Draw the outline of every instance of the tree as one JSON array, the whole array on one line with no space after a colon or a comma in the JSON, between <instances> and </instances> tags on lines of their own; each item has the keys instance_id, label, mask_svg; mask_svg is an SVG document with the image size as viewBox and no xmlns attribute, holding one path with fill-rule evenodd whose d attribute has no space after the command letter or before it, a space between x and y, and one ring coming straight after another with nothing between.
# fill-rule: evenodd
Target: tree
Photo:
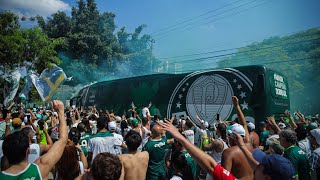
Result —
<instances>
[{"instance_id":1,"label":"tree","mask_svg":"<svg viewBox=\"0 0 320 180\"><path fill-rule=\"evenodd\" d=\"M254 65L259 64L282 73L288 78L289 86L289 90L291 101L291 107L294 111L298 109L303 112L310 113L318 113L317 111L320 107L319 103L316 101L319 97L318 89L320 89L320 72L318 67L320 66L320 28L315 28L292 35L283 37L273 37L266 39L259 43L254 43L238 50L235 55L221 60L217 63L220 68L227 67L231 67L247 65Z\"/></svg>"}]
</instances>

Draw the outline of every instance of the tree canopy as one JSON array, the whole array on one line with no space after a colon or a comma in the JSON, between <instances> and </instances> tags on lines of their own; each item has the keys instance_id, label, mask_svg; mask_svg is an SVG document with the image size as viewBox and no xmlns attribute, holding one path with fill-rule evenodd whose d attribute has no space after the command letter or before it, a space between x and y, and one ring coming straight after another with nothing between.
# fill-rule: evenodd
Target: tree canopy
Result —
<instances>
[{"instance_id":1,"label":"tree canopy","mask_svg":"<svg viewBox=\"0 0 320 180\"><path fill-rule=\"evenodd\" d=\"M320 88L320 28L314 28L306 31L283 37L273 37L266 39L261 42L253 43L245 47L239 49L233 56L223 59L217 63L220 68L227 67L232 67L248 65L260 64L279 72L283 73L288 78L291 103L291 109L295 111L297 110L308 113L320 113L317 112L320 108L318 100L320 96L318 92Z\"/></svg>"}]
</instances>

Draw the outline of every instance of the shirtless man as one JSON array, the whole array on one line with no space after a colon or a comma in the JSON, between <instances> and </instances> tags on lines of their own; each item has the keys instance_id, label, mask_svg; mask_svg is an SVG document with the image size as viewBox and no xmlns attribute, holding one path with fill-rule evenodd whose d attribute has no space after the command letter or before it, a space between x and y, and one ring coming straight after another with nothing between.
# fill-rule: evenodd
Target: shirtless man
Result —
<instances>
[{"instance_id":1,"label":"shirtless man","mask_svg":"<svg viewBox=\"0 0 320 180\"><path fill-rule=\"evenodd\" d=\"M137 152L137 150L142 141L141 137L139 133L133 130L130 130L126 136L125 140L128 150L128 154L125 154L119 155L119 157L123 165L123 167L121 177L124 177L125 180L135 180L146 179L146 173L148 166L149 157L149 153L146 151L141 152Z\"/></svg>"},{"instance_id":2,"label":"shirtless man","mask_svg":"<svg viewBox=\"0 0 320 180\"><path fill-rule=\"evenodd\" d=\"M253 172L248 161L247 161L246 157L234 140L231 138L229 138L229 142L230 148L229 148L225 150L224 151L222 155L222 161L221 165L227 170L231 172L236 178L241 179L248 179L252 180L253 178ZM243 133L239 135L245 136L244 137L244 141L247 148L252 152L253 150L251 143L248 143L250 140L249 134L245 119L240 107L238 98L234 96L232 98L233 103L236 108L237 113L240 125L238 124L234 126L238 126L231 129L234 133L240 134L238 130L242 128Z\"/></svg>"}]
</instances>

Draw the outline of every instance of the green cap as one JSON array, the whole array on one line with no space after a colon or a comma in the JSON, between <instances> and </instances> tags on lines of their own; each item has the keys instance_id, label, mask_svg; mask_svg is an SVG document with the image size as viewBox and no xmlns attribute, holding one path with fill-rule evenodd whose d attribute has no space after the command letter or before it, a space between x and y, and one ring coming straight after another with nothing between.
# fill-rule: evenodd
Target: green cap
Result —
<instances>
[{"instance_id":1,"label":"green cap","mask_svg":"<svg viewBox=\"0 0 320 180\"><path fill-rule=\"evenodd\" d=\"M136 126L139 122L139 120L134 118L134 119L131 120L131 124L134 126Z\"/></svg>"}]
</instances>

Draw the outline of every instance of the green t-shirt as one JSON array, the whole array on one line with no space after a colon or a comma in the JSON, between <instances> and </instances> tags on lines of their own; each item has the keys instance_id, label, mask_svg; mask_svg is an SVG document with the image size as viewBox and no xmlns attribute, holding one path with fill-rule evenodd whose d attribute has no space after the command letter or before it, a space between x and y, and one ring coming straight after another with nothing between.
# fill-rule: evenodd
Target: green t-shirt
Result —
<instances>
[{"instance_id":1,"label":"green t-shirt","mask_svg":"<svg viewBox=\"0 0 320 180\"><path fill-rule=\"evenodd\" d=\"M197 169L196 166L197 168L197 164L196 162L186 150L182 150L181 152L185 155L187 163L190 167L192 171L193 176L196 177L196 173Z\"/></svg>"},{"instance_id":2,"label":"green t-shirt","mask_svg":"<svg viewBox=\"0 0 320 180\"><path fill-rule=\"evenodd\" d=\"M79 143L83 152L86 157L87 157L88 153L88 147L89 139L91 138L91 134L87 133L85 133L81 135Z\"/></svg>"},{"instance_id":3,"label":"green t-shirt","mask_svg":"<svg viewBox=\"0 0 320 180\"><path fill-rule=\"evenodd\" d=\"M284 151L284 155L283 156L288 159L292 164L295 169L295 176L299 175L299 179L308 180L310 180L311 179L310 174L310 165L308 159L306 155L299 147L295 146L290 146Z\"/></svg>"},{"instance_id":4,"label":"green t-shirt","mask_svg":"<svg viewBox=\"0 0 320 180\"><path fill-rule=\"evenodd\" d=\"M37 165L32 163L33 164L29 164L24 170L17 174L12 174L4 172L0 172L0 179L7 180L27 180L25 179L34 180L41 180L41 174L39 169Z\"/></svg>"},{"instance_id":5,"label":"green t-shirt","mask_svg":"<svg viewBox=\"0 0 320 180\"><path fill-rule=\"evenodd\" d=\"M163 137L159 140L152 140L150 141L144 146L143 151L147 151L149 154L149 162L146 179L151 180L156 179L154 180L158 180L160 177L164 177L165 179L166 174L165 161L165 157L166 149L168 148L167 139L164 137Z\"/></svg>"},{"instance_id":6,"label":"green t-shirt","mask_svg":"<svg viewBox=\"0 0 320 180\"><path fill-rule=\"evenodd\" d=\"M260 141L265 147L266 139L267 139L269 135L269 131L267 130L266 130L260 133Z\"/></svg>"}]
</instances>

